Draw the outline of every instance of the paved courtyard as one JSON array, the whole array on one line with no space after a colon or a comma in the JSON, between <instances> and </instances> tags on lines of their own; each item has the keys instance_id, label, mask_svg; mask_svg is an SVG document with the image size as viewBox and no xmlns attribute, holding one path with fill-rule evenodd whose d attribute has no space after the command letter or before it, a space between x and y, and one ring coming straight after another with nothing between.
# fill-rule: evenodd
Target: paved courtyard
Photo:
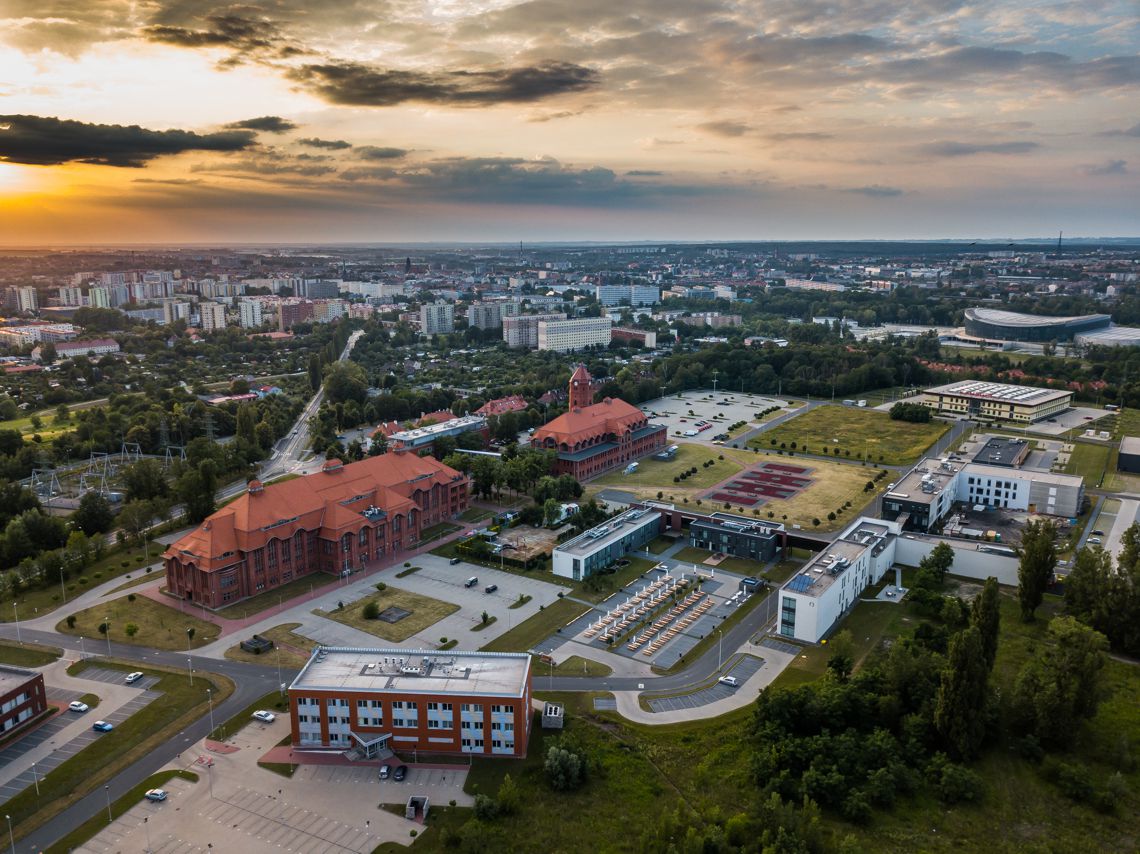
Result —
<instances>
[{"instance_id":1,"label":"paved courtyard","mask_svg":"<svg viewBox=\"0 0 1140 854\"><path fill-rule=\"evenodd\" d=\"M707 390L682 392L642 403L640 407L643 411L651 412L650 422L667 426L669 442L681 441L683 432L696 429L693 422L703 420L712 421L713 427L698 433L696 437L682 437L685 442L711 445L715 435L727 431L732 424L742 421L752 423L764 410L774 406L785 407L788 401L763 395L743 394L722 389L715 394Z\"/></svg>"}]
</instances>

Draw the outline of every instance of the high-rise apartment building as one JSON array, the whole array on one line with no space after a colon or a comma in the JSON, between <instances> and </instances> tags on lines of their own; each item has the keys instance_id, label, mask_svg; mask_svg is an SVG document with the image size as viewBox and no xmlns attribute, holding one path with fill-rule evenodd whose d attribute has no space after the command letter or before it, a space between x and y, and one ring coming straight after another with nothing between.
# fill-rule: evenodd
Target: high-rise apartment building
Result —
<instances>
[{"instance_id":1,"label":"high-rise apartment building","mask_svg":"<svg viewBox=\"0 0 1140 854\"><path fill-rule=\"evenodd\" d=\"M595 295L598 302L604 306L612 306L627 305L635 307L640 306L651 306L660 302L660 292L658 287L654 285L626 285L598 285L595 289Z\"/></svg>"},{"instance_id":2,"label":"high-rise apartment building","mask_svg":"<svg viewBox=\"0 0 1140 854\"><path fill-rule=\"evenodd\" d=\"M261 326L262 322L262 302L254 300L244 300L239 303L239 313L240 325L244 328L255 328Z\"/></svg>"},{"instance_id":3,"label":"high-rise apartment building","mask_svg":"<svg viewBox=\"0 0 1140 854\"><path fill-rule=\"evenodd\" d=\"M16 300L18 312L33 312L38 310L38 295L37 290L33 287L20 287L16 289Z\"/></svg>"},{"instance_id":4,"label":"high-rise apartment building","mask_svg":"<svg viewBox=\"0 0 1140 854\"><path fill-rule=\"evenodd\" d=\"M503 339L508 346L517 348L534 349L538 347L538 324L543 321L564 320L567 316L563 313L550 313L546 314L509 316L502 318L503 332Z\"/></svg>"},{"instance_id":5,"label":"high-rise apartment building","mask_svg":"<svg viewBox=\"0 0 1140 854\"><path fill-rule=\"evenodd\" d=\"M199 304L200 324L203 331L209 332L225 328L225 307L219 303L203 301Z\"/></svg>"},{"instance_id":6,"label":"high-rise apartment building","mask_svg":"<svg viewBox=\"0 0 1140 854\"><path fill-rule=\"evenodd\" d=\"M421 306L420 314L421 334L430 335L453 332L454 327L454 306L448 303L438 302Z\"/></svg>"},{"instance_id":7,"label":"high-rise apartment building","mask_svg":"<svg viewBox=\"0 0 1140 854\"><path fill-rule=\"evenodd\" d=\"M540 321L538 325L538 349L559 352L567 352L584 349L595 345L608 346L611 336L612 320L606 316L602 318L586 318L563 320Z\"/></svg>"}]
</instances>

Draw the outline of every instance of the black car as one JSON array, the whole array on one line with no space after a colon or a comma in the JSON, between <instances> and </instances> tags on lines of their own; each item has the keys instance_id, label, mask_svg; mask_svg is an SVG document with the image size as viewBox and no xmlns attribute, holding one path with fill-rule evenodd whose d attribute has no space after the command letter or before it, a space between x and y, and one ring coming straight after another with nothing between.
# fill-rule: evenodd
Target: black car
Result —
<instances>
[{"instance_id":1,"label":"black car","mask_svg":"<svg viewBox=\"0 0 1140 854\"><path fill-rule=\"evenodd\" d=\"M401 782L406 779L407 771L407 766L403 765L398 765L393 774L393 780L397 782Z\"/></svg>"},{"instance_id":2,"label":"black car","mask_svg":"<svg viewBox=\"0 0 1140 854\"><path fill-rule=\"evenodd\" d=\"M490 594L494 593L498 588L496 584L492 584L485 587L485 593Z\"/></svg>"},{"instance_id":3,"label":"black car","mask_svg":"<svg viewBox=\"0 0 1140 854\"><path fill-rule=\"evenodd\" d=\"M1094 530L1090 533L1095 536L1103 536L1104 532L1103 531L1098 529L1099 530Z\"/></svg>"}]
</instances>

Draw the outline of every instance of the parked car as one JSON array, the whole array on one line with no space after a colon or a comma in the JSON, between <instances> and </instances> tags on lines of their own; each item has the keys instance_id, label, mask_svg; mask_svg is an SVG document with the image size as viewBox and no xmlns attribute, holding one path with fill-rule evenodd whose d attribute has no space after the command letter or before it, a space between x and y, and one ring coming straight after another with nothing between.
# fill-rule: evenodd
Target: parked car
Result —
<instances>
[{"instance_id":1,"label":"parked car","mask_svg":"<svg viewBox=\"0 0 1140 854\"><path fill-rule=\"evenodd\" d=\"M95 722L93 725L93 730L100 732L109 732L113 730L113 725L108 722L100 720Z\"/></svg>"},{"instance_id":2,"label":"parked car","mask_svg":"<svg viewBox=\"0 0 1140 854\"><path fill-rule=\"evenodd\" d=\"M467 588L475 587L478 583L478 576L473 576L468 578L464 585Z\"/></svg>"},{"instance_id":3,"label":"parked car","mask_svg":"<svg viewBox=\"0 0 1140 854\"><path fill-rule=\"evenodd\" d=\"M161 789L149 789L144 796L148 801L159 802L167 800L167 793Z\"/></svg>"},{"instance_id":4,"label":"parked car","mask_svg":"<svg viewBox=\"0 0 1140 854\"><path fill-rule=\"evenodd\" d=\"M490 594L494 593L498 588L496 584L490 584L485 587L485 593Z\"/></svg>"},{"instance_id":5,"label":"parked car","mask_svg":"<svg viewBox=\"0 0 1140 854\"><path fill-rule=\"evenodd\" d=\"M727 685L731 687L737 687L739 683L736 677L727 675L719 678L718 681L719 683Z\"/></svg>"},{"instance_id":6,"label":"parked car","mask_svg":"<svg viewBox=\"0 0 1140 854\"><path fill-rule=\"evenodd\" d=\"M380 765L380 780L386 780L392 776L392 765Z\"/></svg>"},{"instance_id":7,"label":"parked car","mask_svg":"<svg viewBox=\"0 0 1140 854\"><path fill-rule=\"evenodd\" d=\"M69 705L69 710L75 712L85 712L89 710L89 706L83 702L77 701L72 701Z\"/></svg>"},{"instance_id":8,"label":"parked car","mask_svg":"<svg viewBox=\"0 0 1140 854\"><path fill-rule=\"evenodd\" d=\"M1092 535L1099 536L1103 536L1105 531L1097 529L1092 531Z\"/></svg>"},{"instance_id":9,"label":"parked car","mask_svg":"<svg viewBox=\"0 0 1140 854\"><path fill-rule=\"evenodd\" d=\"M252 713L252 718L264 723L272 723L275 719L275 715L269 711L263 710L258 710Z\"/></svg>"},{"instance_id":10,"label":"parked car","mask_svg":"<svg viewBox=\"0 0 1140 854\"><path fill-rule=\"evenodd\" d=\"M127 675L126 680L125 678L126 683L131 684L141 679L145 675L141 672L137 671L131 673Z\"/></svg>"},{"instance_id":11,"label":"parked car","mask_svg":"<svg viewBox=\"0 0 1140 854\"><path fill-rule=\"evenodd\" d=\"M1094 536L1088 539L1088 543L1095 545L1100 545L1102 542L1102 538Z\"/></svg>"},{"instance_id":12,"label":"parked car","mask_svg":"<svg viewBox=\"0 0 1140 854\"><path fill-rule=\"evenodd\" d=\"M455 565L459 564L462 560L462 559L458 557L454 557L449 560L449 565Z\"/></svg>"},{"instance_id":13,"label":"parked car","mask_svg":"<svg viewBox=\"0 0 1140 854\"><path fill-rule=\"evenodd\" d=\"M406 778L407 772L407 766L403 765L398 765L393 774L393 780L397 782L402 782Z\"/></svg>"}]
</instances>

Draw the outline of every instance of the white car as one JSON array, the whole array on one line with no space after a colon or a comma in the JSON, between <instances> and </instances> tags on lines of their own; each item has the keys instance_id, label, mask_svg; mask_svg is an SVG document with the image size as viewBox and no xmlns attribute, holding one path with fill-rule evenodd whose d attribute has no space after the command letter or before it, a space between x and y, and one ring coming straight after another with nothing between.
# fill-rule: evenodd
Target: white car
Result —
<instances>
[{"instance_id":1,"label":"white car","mask_svg":"<svg viewBox=\"0 0 1140 854\"><path fill-rule=\"evenodd\" d=\"M148 800L155 802L165 801L167 798L167 793L161 789L150 789L145 793L144 797Z\"/></svg>"},{"instance_id":2,"label":"white car","mask_svg":"<svg viewBox=\"0 0 1140 854\"><path fill-rule=\"evenodd\" d=\"M263 710L257 710L252 714L252 718L264 723L272 723L275 719L275 715L269 711Z\"/></svg>"},{"instance_id":3,"label":"white car","mask_svg":"<svg viewBox=\"0 0 1140 854\"><path fill-rule=\"evenodd\" d=\"M1095 537L1089 537L1087 542L1094 545L1100 545L1102 542L1102 538L1093 536Z\"/></svg>"},{"instance_id":4,"label":"white car","mask_svg":"<svg viewBox=\"0 0 1140 854\"><path fill-rule=\"evenodd\" d=\"M143 678L144 674L141 672L137 671L131 673L127 675L125 681L129 684L133 683Z\"/></svg>"},{"instance_id":5,"label":"white car","mask_svg":"<svg viewBox=\"0 0 1140 854\"><path fill-rule=\"evenodd\" d=\"M77 701L72 701L69 705L69 710L75 712L85 712L89 710L89 706L83 702Z\"/></svg>"},{"instance_id":6,"label":"white car","mask_svg":"<svg viewBox=\"0 0 1140 854\"><path fill-rule=\"evenodd\" d=\"M717 680L722 684L727 685L731 687L737 687L739 683L736 677L730 676L722 676Z\"/></svg>"}]
</instances>

